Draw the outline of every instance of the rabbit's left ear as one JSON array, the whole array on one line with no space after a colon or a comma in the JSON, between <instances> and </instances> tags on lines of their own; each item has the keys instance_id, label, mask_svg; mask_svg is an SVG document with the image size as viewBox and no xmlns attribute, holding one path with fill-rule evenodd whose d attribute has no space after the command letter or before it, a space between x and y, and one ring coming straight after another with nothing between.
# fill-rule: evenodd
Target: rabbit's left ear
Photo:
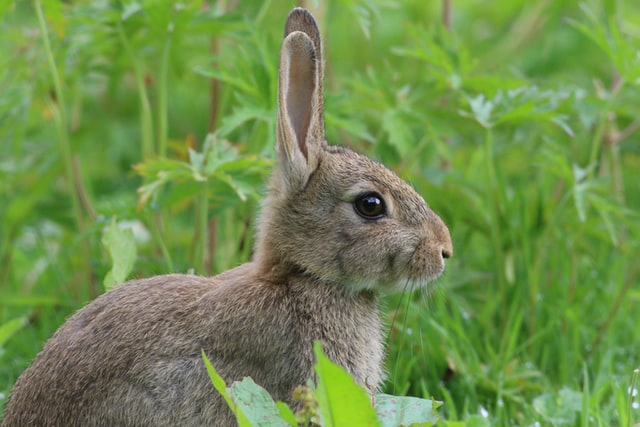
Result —
<instances>
[{"instance_id":1,"label":"rabbit's left ear","mask_svg":"<svg viewBox=\"0 0 640 427\"><path fill-rule=\"evenodd\" d=\"M324 143L322 68L320 37L318 29L312 16L304 9L296 8L289 15L285 29L285 38L282 45L279 70L277 137L277 150L279 166L288 185L299 188L303 188L311 174L317 167L319 153Z\"/></svg>"}]
</instances>

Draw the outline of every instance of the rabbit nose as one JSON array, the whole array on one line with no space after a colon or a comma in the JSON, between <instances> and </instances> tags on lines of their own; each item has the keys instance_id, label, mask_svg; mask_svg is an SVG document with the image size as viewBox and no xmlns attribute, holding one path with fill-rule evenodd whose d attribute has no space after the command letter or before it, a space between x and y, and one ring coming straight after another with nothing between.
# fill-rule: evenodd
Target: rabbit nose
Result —
<instances>
[{"instance_id":1,"label":"rabbit nose","mask_svg":"<svg viewBox=\"0 0 640 427\"><path fill-rule=\"evenodd\" d=\"M443 223L444 228L441 243L441 255L443 259L448 259L452 256L453 252L452 240L448 230Z\"/></svg>"}]
</instances>

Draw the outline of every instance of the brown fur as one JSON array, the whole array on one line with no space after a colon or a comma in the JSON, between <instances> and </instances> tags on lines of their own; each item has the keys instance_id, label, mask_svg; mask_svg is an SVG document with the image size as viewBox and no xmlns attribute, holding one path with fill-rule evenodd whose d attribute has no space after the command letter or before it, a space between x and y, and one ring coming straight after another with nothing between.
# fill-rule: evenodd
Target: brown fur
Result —
<instances>
[{"instance_id":1,"label":"brown fur","mask_svg":"<svg viewBox=\"0 0 640 427\"><path fill-rule=\"evenodd\" d=\"M288 17L281 55L279 92L277 164L260 216L254 260L212 278L182 275L168 275L133 281L106 293L73 315L49 340L28 369L19 378L9 396L2 426L234 425L234 417L210 383L199 352L203 349L227 383L250 376L275 398L291 403L292 390L314 376L312 342L320 339L328 356L352 374L359 385L374 390L381 385L383 355L382 332L377 305L377 294L422 285L440 275L452 250L448 229L409 185L378 163L344 148L325 144L322 111L322 68L320 36L311 14L297 7ZM365 219L353 208L357 196L374 191L383 197L388 210L380 219Z\"/></svg>"}]
</instances>

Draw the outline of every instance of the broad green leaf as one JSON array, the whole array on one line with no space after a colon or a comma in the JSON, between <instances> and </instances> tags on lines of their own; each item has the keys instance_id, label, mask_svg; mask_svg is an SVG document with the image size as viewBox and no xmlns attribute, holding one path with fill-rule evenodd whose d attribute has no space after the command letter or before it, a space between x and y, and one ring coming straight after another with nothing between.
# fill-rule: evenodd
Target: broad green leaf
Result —
<instances>
[{"instance_id":1,"label":"broad green leaf","mask_svg":"<svg viewBox=\"0 0 640 427\"><path fill-rule=\"evenodd\" d=\"M211 381L214 387L224 399L231 410L235 414L239 427L251 427L251 424L246 417L241 408L237 407L230 395L228 389L224 380L217 372L206 355L203 348L201 351L201 355Z\"/></svg>"},{"instance_id":2,"label":"broad green leaf","mask_svg":"<svg viewBox=\"0 0 640 427\"><path fill-rule=\"evenodd\" d=\"M534 409L547 421L555 425L573 425L576 419L576 415L580 413L582 409L582 393L564 387L558 394L552 393L546 393L535 398L533 402Z\"/></svg>"},{"instance_id":3,"label":"broad green leaf","mask_svg":"<svg viewBox=\"0 0 640 427\"><path fill-rule=\"evenodd\" d=\"M393 427L403 425L410 425L417 424L421 426L430 426L435 424L440 419L435 410L437 407L441 406L441 402L413 397L403 396L396 396L384 394L380 394L375 396L375 408L379 419L383 427Z\"/></svg>"},{"instance_id":4,"label":"broad green leaf","mask_svg":"<svg viewBox=\"0 0 640 427\"><path fill-rule=\"evenodd\" d=\"M131 229L120 229L114 216L109 226L103 235L102 242L109 254L112 261L112 267L104 279L103 283L107 291L117 285L125 282L127 277L133 268L136 257L136 243Z\"/></svg>"},{"instance_id":5,"label":"broad green leaf","mask_svg":"<svg viewBox=\"0 0 640 427\"><path fill-rule=\"evenodd\" d=\"M491 427L491 425L490 421L486 418L479 415L473 415L471 416L470 416L466 423L466 427Z\"/></svg>"},{"instance_id":6,"label":"broad green leaf","mask_svg":"<svg viewBox=\"0 0 640 427\"><path fill-rule=\"evenodd\" d=\"M490 427L491 425L488 419L482 417L478 415L472 415L465 421L442 421L441 424L447 427Z\"/></svg>"},{"instance_id":7,"label":"broad green leaf","mask_svg":"<svg viewBox=\"0 0 640 427\"><path fill-rule=\"evenodd\" d=\"M278 401L276 405L280 413L281 418L294 427L298 426L295 415L291 408L286 404L284 402Z\"/></svg>"},{"instance_id":8,"label":"broad green leaf","mask_svg":"<svg viewBox=\"0 0 640 427\"><path fill-rule=\"evenodd\" d=\"M227 390L234 402L252 426L257 427L263 426L266 427L285 427L290 424L282 418L280 414L280 410L267 391L255 383L252 379L248 377L239 382L234 382Z\"/></svg>"},{"instance_id":9,"label":"broad green leaf","mask_svg":"<svg viewBox=\"0 0 640 427\"><path fill-rule=\"evenodd\" d=\"M380 426L376 413L371 404L371 400L366 391L356 384L353 378L341 367L327 358L323 352L320 342L314 342L314 351L317 361L314 367L318 381L316 393L323 426L327 427L368 426Z\"/></svg>"}]
</instances>

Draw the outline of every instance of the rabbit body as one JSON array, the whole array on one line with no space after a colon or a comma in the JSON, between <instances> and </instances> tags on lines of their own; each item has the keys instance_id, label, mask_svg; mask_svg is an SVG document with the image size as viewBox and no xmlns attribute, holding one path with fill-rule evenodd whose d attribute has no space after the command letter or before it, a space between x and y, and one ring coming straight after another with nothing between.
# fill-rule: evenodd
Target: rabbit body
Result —
<instances>
[{"instance_id":1,"label":"rabbit body","mask_svg":"<svg viewBox=\"0 0 640 427\"><path fill-rule=\"evenodd\" d=\"M49 426L234 425L233 414L211 384L200 354L202 349L227 383L250 376L275 398L292 404L291 391L314 377L313 341L320 340L328 357L346 369L363 388L376 392L382 381L383 335L377 306L378 294L423 286L444 272L444 260L453 253L449 230L412 187L382 165L346 148L328 145L324 138L322 79L322 53L319 32L311 14L297 7L288 16L280 58L276 155L277 161L259 217L254 260L212 278L189 275L165 275L126 283L101 296L75 314L52 336L29 368L19 378L9 396L2 426L45 425Z\"/></svg>"},{"instance_id":2,"label":"rabbit body","mask_svg":"<svg viewBox=\"0 0 640 427\"><path fill-rule=\"evenodd\" d=\"M382 348L375 298L358 296L338 287L316 286L311 293L308 280L303 277L255 277L255 265L248 263L213 278L184 275L166 275L130 282L103 295L71 317L50 339L29 369L22 375L12 391L4 425L92 426L149 425L232 425L234 419L225 403L212 386L202 361L201 348L228 382L250 376L269 391L275 399L291 402L291 394L294 388L305 383L313 371L312 341L322 339L328 356L347 368L361 384L379 384L381 374Z\"/></svg>"}]
</instances>

